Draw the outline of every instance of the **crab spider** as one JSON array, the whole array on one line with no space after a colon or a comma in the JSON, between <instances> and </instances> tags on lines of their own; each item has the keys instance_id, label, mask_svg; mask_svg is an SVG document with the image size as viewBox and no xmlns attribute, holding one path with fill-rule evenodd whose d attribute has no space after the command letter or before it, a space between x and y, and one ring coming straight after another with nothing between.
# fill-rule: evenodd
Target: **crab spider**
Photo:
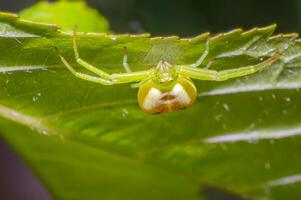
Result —
<instances>
[{"instance_id":1,"label":"crab spider","mask_svg":"<svg viewBox=\"0 0 301 200\"><path fill-rule=\"evenodd\" d=\"M209 39L206 43L206 49L197 60L195 63L187 65L173 65L164 60L162 60L154 67L147 70L132 72L127 60L127 55L126 53L123 59L123 65L125 69L126 73L116 73L110 74L102 70L97 68L80 58L76 38L76 33L74 30L73 35L73 46L76 62L83 67L95 74L93 76L76 71L58 51L59 56L64 65L69 69L72 74L81 79L102 84L103 85L110 85L128 83L133 83L132 87L139 87L137 98L139 106L146 112L156 114L154 113L169 112L186 108L193 104L197 96L197 90L191 79L215 81L224 81L233 78L240 77L254 73L263 69L269 66L280 57L276 54L258 64L246 66L238 68L224 70L220 71L198 68L203 62L209 52Z\"/></svg>"}]
</instances>

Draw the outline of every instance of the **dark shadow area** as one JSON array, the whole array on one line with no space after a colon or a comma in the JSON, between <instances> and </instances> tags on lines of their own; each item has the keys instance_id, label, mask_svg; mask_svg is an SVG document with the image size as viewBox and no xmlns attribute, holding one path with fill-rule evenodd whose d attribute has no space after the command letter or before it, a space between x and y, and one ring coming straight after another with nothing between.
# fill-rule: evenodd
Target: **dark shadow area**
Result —
<instances>
[{"instance_id":1,"label":"dark shadow area","mask_svg":"<svg viewBox=\"0 0 301 200\"><path fill-rule=\"evenodd\" d=\"M51 200L50 196L41 184L31 172L19 158L4 142L0 137L0 199L3 200Z\"/></svg>"},{"instance_id":2,"label":"dark shadow area","mask_svg":"<svg viewBox=\"0 0 301 200\"><path fill-rule=\"evenodd\" d=\"M280 0L268 0L264 1L258 0L246 0L242 1L234 0L220 0L216 1L208 0L187 0L183 1L165 0L154 0L150 1L144 0L89 0L90 5L98 8L103 14L109 18L113 30L118 33L128 32L139 33L144 31L152 33L152 35L169 35L192 36L208 31L215 33L226 31L240 27L246 29L258 26L264 26L275 23L278 24L277 32L301 32L301 22L300 24L301 15L300 11L301 5L301 1L297 0L286 1Z\"/></svg>"},{"instance_id":3,"label":"dark shadow area","mask_svg":"<svg viewBox=\"0 0 301 200\"><path fill-rule=\"evenodd\" d=\"M31 5L35 3L37 1L33 0L1 0L0 3L0 9L1 11L18 12L26 7Z\"/></svg>"},{"instance_id":4,"label":"dark shadow area","mask_svg":"<svg viewBox=\"0 0 301 200\"><path fill-rule=\"evenodd\" d=\"M242 1L238 0L220 0L216 1L208 0L187 0L183 1L165 0L86 0L90 5L96 8L105 16L109 19L113 31L117 33L137 33L148 32L154 35L169 35L194 36L207 31L214 33L218 33L240 27L246 29L258 26L258 27L276 23L278 24L277 32L301 32L301 0L295 0L286 1L280 0L268 0L264 1L258 0L246 0ZM17 12L30 5L34 4L35 0L5 0L0 2L0 10L5 11Z\"/></svg>"},{"instance_id":5,"label":"dark shadow area","mask_svg":"<svg viewBox=\"0 0 301 200\"><path fill-rule=\"evenodd\" d=\"M202 191L208 199L209 200L249 200L251 199L241 197L227 191L222 190L217 188L206 186Z\"/></svg>"}]
</instances>

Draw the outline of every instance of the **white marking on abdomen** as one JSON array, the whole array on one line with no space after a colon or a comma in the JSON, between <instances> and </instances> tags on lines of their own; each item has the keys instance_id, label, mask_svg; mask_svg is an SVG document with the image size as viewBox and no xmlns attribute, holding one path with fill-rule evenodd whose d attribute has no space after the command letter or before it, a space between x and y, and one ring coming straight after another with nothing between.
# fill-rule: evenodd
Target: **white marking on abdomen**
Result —
<instances>
[{"instance_id":1,"label":"white marking on abdomen","mask_svg":"<svg viewBox=\"0 0 301 200\"><path fill-rule=\"evenodd\" d=\"M170 95L172 95L176 97L176 101L182 104L188 105L189 104L191 100L188 94L187 93L187 92L183 87L180 83L176 84L170 93Z\"/></svg>"},{"instance_id":2,"label":"white marking on abdomen","mask_svg":"<svg viewBox=\"0 0 301 200\"><path fill-rule=\"evenodd\" d=\"M152 88L148 93L145 98L143 104L143 108L147 110L150 110L157 107L160 102L160 100L162 97L162 92L161 92L157 89L156 88Z\"/></svg>"},{"instance_id":3,"label":"white marking on abdomen","mask_svg":"<svg viewBox=\"0 0 301 200\"><path fill-rule=\"evenodd\" d=\"M185 89L183 88L181 84L179 84L179 83L175 85L171 91L163 93L159 90L155 88L153 88L149 91L144 100L143 107L143 108L147 110L151 110L156 108L161 105L168 105L176 102L180 104L187 105L191 102L191 100ZM164 96L168 96L166 95L174 96L175 98L176 99L166 100L161 100Z\"/></svg>"}]
</instances>

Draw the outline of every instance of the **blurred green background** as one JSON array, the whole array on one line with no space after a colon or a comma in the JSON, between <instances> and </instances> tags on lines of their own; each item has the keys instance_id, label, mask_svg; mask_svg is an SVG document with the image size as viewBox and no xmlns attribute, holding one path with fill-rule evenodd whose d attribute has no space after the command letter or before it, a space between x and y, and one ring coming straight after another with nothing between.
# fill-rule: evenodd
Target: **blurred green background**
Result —
<instances>
[{"instance_id":1,"label":"blurred green background","mask_svg":"<svg viewBox=\"0 0 301 200\"><path fill-rule=\"evenodd\" d=\"M239 27L247 29L257 26L264 26L274 23L278 24L277 32L301 32L301 0L289 0L285 1L281 0L210 0L88 0L88 4L97 9L109 20L112 31L116 33L141 33L148 32L155 36L177 35L185 37L195 36L203 32L209 31L212 33L217 33L230 30ZM16 156L0 139L0 199L11 200L42 200L51 199L35 178ZM18 12L27 7L34 4L36 0L0 0L0 11ZM208 195L213 199L240 199L224 194L220 194L216 191L208 191Z\"/></svg>"},{"instance_id":2,"label":"blurred green background","mask_svg":"<svg viewBox=\"0 0 301 200\"><path fill-rule=\"evenodd\" d=\"M273 23L278 23L278 32L300 32L301 28L301 0L290 0L286 1L280 0L214 0L121 0L88 0L87 2L92 6L96 8L106 16L110 21L112 30L117 33L134 33L149 32L153 35L169 35L192 36L200 34L202 32L208 31L215 33L229 30L234 28L241 27L246 29L256 26L264 26ZM27 6L34 4L36 0L0 0L0 9L3 10L17 12Z\"/></svg>"}]
</instances>

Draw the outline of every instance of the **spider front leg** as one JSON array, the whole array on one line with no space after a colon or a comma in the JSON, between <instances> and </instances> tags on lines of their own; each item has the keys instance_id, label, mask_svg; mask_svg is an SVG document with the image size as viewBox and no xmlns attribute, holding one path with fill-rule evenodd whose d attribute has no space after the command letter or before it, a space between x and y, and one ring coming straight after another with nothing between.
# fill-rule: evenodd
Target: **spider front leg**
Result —
<instances>
[{"instance_id":1,"label":"spider front leg","mask_svg":"<svg viewBox=\"0 0 301 200\"><path fill-rule=\"evenodd\" d=\"M115 83L112 80L105 78L93 76L86 74L78 72L74 69L60 53L58 49L56 48L59 54L59 56L64 65L69 69L69 71L77 77L81 79L82 79L93 82L99 83L105 85L112 85Z\"/></svg>"},{"instance_id":2,"label":"spider front leg","mask_svg":"<svg viewBox=\"0 0 301 200\"><path fill-rule=\"evenodd\" d=\"M126 72L132 72L130 65L128 64L128 60L127 49L128 48L124 47L125 51L125 54L123 58L123 65Z\"/></svg>"},{"instance_id":3,"label":"spider front leg","mask_svg":"<svg viewBox=\"0 0 301 200\"><path fill-rule=\"evenodd\" d=\"M135 72L119 73L113 74L109 74L95 67L83 60L79 57L79 54L76 41L76 34L74 30L73 37L73 48L75 55L76 62L88 70L94 73L99 76L93 76L79 72L76 71L61 54L58 49L59 48L55 47L58 53L60 58L63 63L69 70L73 74L77 77L88 81L99 83L105 85L121 84L124 83L139 82L144 80L150 76L150 71L148 70ZM127 57L124 58L124 63L127 63Z\"/></svg>"},{"instance_id":4,"label":"spider front leg","mask_svg":"<svg viewBox=\"0 0 301 200\"><path fill-rule=\"evenodd\" d=\"M207 39L206 44L205 50L204 51L201 55L196 61L195 63L187 65L183 65L181 66L195 67L193 68L200 66L203 62L209 53L209 39Z\"/></svg>"},{"instance_id":5,"label":"spider front leg","mask_svg":"<svg viewBox=\"0 0 301 200\"><path fill-rule=\"evenodd\" d=\"M75 56L76 62L88 70L96 74L102 78L105 79L110 79L110 75L102 70L99 69L93 66L82 59L80 58L78 49L77 45L76 36L76 32L74 29L73 34L73 48ZM67 66L66 63L65 65Z\"/></svg>"},{"instance_id":6,"label":"spider front leg","mask_svg":"<svg viewBox=\"0 0 301 200\"><path fill-rule=\"evenodd\" d=\"M109 78L105 78L101 77L93 76L86 74L78 72L70 65L64 57L60 54L57 48L56 49L59 54L59 56L64 65L70 70L72 74L73 74L77 77L88 81L99 83L105 85L121 84L124 83L140 82L150 77L150 75L151 71L149 70L133 72L126 73L122 73L108 74ZM82 64L80 64L84 67L88 67Z\"/></svg>"},{"instance_id":7,"label":"spider front leg","mask_svg":"<svg viewBox=\"0 0 301 200\"><path fill-rule=\"evenodd\" d=\"M98 75L99 76L103 79L107 79L106 83L109 83L109 85L116 84L128 83L135 82L139 82L146 79L149 75L149 71L148 70L144 71L132 72L130 67L128 63L127 62L128 57L127 56L127 51L123 59L123 65L127 73L109 74L93 66L82 59L80 58L77 45L76 38L76 31L74 31L73 34L73 47L77 63L84 67L88 70ZM95 78L97 78L97 82L101 78L95 77L90 77L89 75L85 75L88 76L93 79L90 80L96 82ZM126 46L125 49L126 51Z\"/></svg>"},{"instance_id":8,"label":"spider front leg","mask_svg":"<svg viewBox=\"0 0 301 200\"><path fill-rule=\"evenodd\" d=\"M176 67L179 73L180 74L189 77L193 79L205 80L220 81L224 81L233 78L245 76L251 74L252 74L265 68L269 66L273 63L279 58L279 54L274 55L268 59L258 64L249 66L232 69L224 70L220 71L212 70L197 68L189 66L180 66L182 65L176 66Z\"/></svg>"}]
</instances>

